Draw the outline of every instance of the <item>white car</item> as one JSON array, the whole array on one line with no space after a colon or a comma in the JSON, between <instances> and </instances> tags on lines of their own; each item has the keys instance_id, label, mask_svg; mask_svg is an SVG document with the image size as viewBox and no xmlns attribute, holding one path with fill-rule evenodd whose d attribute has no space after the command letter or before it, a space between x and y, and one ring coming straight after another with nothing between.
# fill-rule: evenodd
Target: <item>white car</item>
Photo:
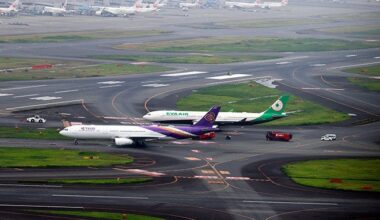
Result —
<instances>
[{"instance_id":1,"label":"white car","mask_svg":"<svg viewBox=\"0 0 380 220\"><path fill-rule=\"evenodd\" d=\"M326 134L321 137L321 141L331 141L336 140L336 134Z\"/></svg>"},{"instance_id":2,"label":"white car","mask_svg":"<svg viewBox=\"0 0 380 220\"><path fill-rule=\"evenodd\" d=\"M46 119L42 118L38 115L35 115L35 116L27 118L27 120L26 118L27 122L36 123L45 123L46 121Z\"/></svg>"}]
</instances>

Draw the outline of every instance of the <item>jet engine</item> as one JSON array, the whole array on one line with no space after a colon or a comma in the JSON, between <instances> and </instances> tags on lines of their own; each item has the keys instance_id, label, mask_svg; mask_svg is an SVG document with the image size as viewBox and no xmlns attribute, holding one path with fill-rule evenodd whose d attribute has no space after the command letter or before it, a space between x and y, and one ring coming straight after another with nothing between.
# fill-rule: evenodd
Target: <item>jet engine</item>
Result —
<instances>
[{"instance_id":1,"label":"jet engine","mask_svg":"<svg viewBox=\"0 0 380 220\"><path fill-rule=\"evenodd\" d=\"M127 145L131 145L135 142L131 139L127 138L115 138L114 143L115 141L115 145L120 146Z\"/></svg>"}]
</instances>

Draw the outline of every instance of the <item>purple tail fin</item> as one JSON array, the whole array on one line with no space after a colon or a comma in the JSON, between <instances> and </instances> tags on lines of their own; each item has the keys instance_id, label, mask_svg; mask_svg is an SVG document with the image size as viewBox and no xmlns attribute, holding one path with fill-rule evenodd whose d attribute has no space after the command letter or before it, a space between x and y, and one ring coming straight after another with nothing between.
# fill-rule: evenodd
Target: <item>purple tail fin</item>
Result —
<instances>
[{"instance_id":1,"label":"purple tail fin","mask_svg":"<svg viewBox=\"0 0 380 220\"><path fill-rule=\"evenodd\" d=\"M219 106L213 106L198 122L193 125L193 127L212 127L217 117L221 107Z\"/></svg>"}]
</instances>

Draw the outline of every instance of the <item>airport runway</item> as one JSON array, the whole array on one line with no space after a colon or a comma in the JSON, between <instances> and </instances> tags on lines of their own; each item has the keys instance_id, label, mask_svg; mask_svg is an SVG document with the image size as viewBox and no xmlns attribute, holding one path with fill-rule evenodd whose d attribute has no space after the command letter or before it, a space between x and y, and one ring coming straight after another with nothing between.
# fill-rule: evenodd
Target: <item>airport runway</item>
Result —
<instances>
[{"instance_id":1,"label":"airport runway","mask_svg":"<svg viewBox=\"0 0 380 220\"><path fill-rule=\"evenodd\" d=\"M346 77L353 75L340 71L344 67L380 63L380 50L377 48L351 51L287 53L274 53L284 57L276 60L217 65L190 65L170 64L177 70L160 73L79 79L0 82L0 124L5 125L25 125L24 116L34 113L40 113L48 119L47 127L60 127L62 118L88 123L115 124L146 123L139 118L149 110L175 108L176 100L195 89L224 83L247 82L260 79L273 79L279 89L343 112L357 115L346 122L332 125L285 127L280 129L294 133L294 139L290 142L266 142L265 136L266 131L280 128L255 126L235 127L225 127L214 141L175 141L167 143L150 143L144 148L135 147L119 148L110 146L110 142L82 141L77 147L70 141L56 141L9 139L0 139L0 146L25 147L62 148L124 153L134 156L136 160L132 165L103 168L0 169L0 212L3 218L32 219L58 219L62 217L31 213L30 209L59 209L107 211L139 213L172 219L375 219L380 216L379 194L367 192L349 192L317 189L294 184L281 171L281 166L288 162L309 159L359 157L379 157L379 135L380 99L377 92L369 92L347 82ZM88 59L89 55L126 53L110 47L126 41L125 39L105 39L95 41L57 44L1 44L0 54L11 56L50 57L62 59ZM222 29L194 28L188 18L166 14L157 27L157 15L134 19L136 26L142 25L146 28L165 27L173 32L165 36L155 36L126 39L135 43L163 40L217 36L227 31ZM124 186L96 186L46 184L45 180L51 178L97 178L135 176L129 169L141 169L161 174L148 183ZM253 36L271 35L284 37L297 36L312 36L305 34L310 28L300 25L289 28L235 29L230 35ZM322 7L321 11L307 15L311 17L334 15L334 10L348 13L357 10L351 5L335 5L331 8ZM263 12L253 15L247 12L238 12L234 15L224 16L214 13L209 22L227 21L243 15L249 17L271 17L271 13ZM327 133L336 133L339 140L332 142L320 142L320 136ZM305 17L310 8L301 6L290 9L300 18ZM205 24L200 12L194 12L192 22ZM340 21L336 23L316 24L318 28L346 24L350 22ZM75 22L72 27L65 23L63 30L79 30L81 25ZM106 18L104 24L126 21ZM97 18L87 29L96 29ZM373 11L377 8L360 6L366 11ZM334 36L343 39L351 39L351 36ZM232 140L223 140L227 134L232 136ZM13 33L22 33L22 29L13 29ZM328 37L318 32L318 37ZM289 13L288 8L280 13ZM366 120L374 123L365 124Z\"/></svg>"}]
</instances>

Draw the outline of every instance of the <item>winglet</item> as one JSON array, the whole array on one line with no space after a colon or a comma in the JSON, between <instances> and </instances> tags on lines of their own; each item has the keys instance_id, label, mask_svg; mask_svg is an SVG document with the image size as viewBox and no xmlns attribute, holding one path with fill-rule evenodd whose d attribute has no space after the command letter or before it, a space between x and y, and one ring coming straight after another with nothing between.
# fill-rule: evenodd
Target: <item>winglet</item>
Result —
<instances>
[{"instance_id":1,"label":"winglet","mask_svg":"<svg viewBox=\"0 0 380 220\"><path fill-rule=\"evenodd\" d=\"M212 127L217 117L221 107L219 106L213 106L198 122L193 125L193 127Z\"/></svg>"}]
</instances>

